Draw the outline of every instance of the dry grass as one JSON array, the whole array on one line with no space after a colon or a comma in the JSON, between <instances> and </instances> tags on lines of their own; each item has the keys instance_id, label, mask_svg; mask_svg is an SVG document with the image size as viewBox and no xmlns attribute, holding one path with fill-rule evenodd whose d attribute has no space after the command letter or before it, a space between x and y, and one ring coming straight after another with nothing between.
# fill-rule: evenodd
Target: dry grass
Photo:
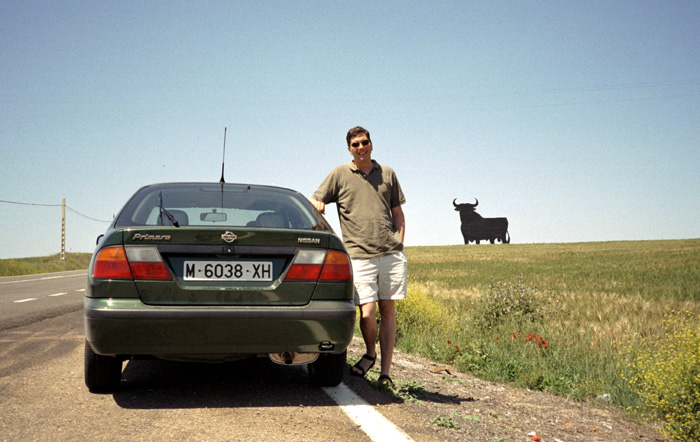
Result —
<instances>
[{"instance_id":1,"label":"dry grass","mask_svg":"<svg viewBox=\"0 0 700 442\"><path fill-rule=\"evenodd\" d=\"M89 265L91 254L87 253L66 253L66 260L61 260L59 254L42 257L38 257L11 259L4 259L0 260L0 277L5 276L14 276L30 274L47 273L63 271L87 269Z\"/></svg>"},{"instance_id":2,"label":"dry grass","mask_svg":"<svg viewBox=\"0 0 700 442\"><path fill-rule=\"evenodd\" d=\"M659 332L665 313L682 310L700 313L700 240L558 244L457 246L408 248L410 286L447 303L452 308L485 294L492 281L515 282L522 274L525 284L534 284L542 305L548 305L559 313L550 318L547 328L572 330L597 336L593 341L620 342Z\"/></svg>"},{"instance_id":3,"label":"dry grass","mask_svg":"<svg viewBox=\"0 0 700 442\"><path fill-rule=\"evenodd\" d=\"M639 398L620 374L617 363L631 351L638 349L647 340L664 336L664 317L676 310L700 317L700 240L690 240L560 244L454 246L406 248L409 264L409 299L398 306L399 347L443 362L450 362L487 379L529 388L545 390L579 399L592 399L601 394L610 394L616 404L625 407L638 403ZM497 322L481 321L484 315L494 314L493 308L503 309L503 300L517 304L517 294L525 293L530 300L506 315L496 314ZM547 342L549 348L533 347L529 336ZM516 309L530 309L530 305L537 306L534 314Z\"/></svg>"}]
</instances>

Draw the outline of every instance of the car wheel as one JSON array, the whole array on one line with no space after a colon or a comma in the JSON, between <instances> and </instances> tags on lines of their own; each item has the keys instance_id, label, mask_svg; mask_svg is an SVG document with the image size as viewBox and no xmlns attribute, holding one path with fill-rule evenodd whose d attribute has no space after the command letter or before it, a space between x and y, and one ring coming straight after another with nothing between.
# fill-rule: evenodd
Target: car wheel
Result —
<instances>
[{"instance_id":1,"label":"car wheel","mask_svg":"<svg viewBox=\"0 0 700 442\"><path fill-rule=\"evenodd\" d=\"M105 356L96 354L86 340L85 345L84 367L85 383L89 390L93 392L99 392L115 390L118 387L121 380L122 361L114 357Z\"/></svg>"},{"instance_id":2,"label":"car wheel","mask_svg":"<svg viewBox=\"0 0 700 442\"><path fill-rule=\"evenodd\" d=\"M321 354L316 361L308 365L308 367L311 383L318 386L337 386L342 382L346 366L346 352L339 354Z\"/></svg>"}]
</instances>

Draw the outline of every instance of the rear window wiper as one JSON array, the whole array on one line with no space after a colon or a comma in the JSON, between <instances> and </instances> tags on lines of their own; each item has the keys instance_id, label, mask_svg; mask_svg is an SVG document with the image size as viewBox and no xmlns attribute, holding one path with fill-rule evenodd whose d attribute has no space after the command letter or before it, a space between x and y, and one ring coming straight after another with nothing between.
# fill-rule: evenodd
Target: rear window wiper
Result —
<instances>
[{"instance_id":1,"label":"rear window wiper","mask_svg":"<svg viewBox=\"0 0 700 442\"><path fill-rule=\"evenodd\" d=\"M170 221L174 227L178 227L179 229L179 223L172 214L165 209L163 205L162 192L159 192L159 203L160 215L161 225L165 225L163 223L163 215L165 215Z\"/></svg>"}]
</instances>

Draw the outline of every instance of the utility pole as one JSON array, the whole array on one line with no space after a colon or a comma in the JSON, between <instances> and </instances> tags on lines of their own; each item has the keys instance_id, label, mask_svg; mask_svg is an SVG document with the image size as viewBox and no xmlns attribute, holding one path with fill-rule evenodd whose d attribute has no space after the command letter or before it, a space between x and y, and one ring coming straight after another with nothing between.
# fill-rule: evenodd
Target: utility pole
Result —
<instances>
[{"instance_id":1,"label":"utility pole","mask_svg":"<svg viewBox=\"0 0 700 442\"><path fill-rule=\"evenodd\" d=\"M65 198L66 197L62 198L62 217L61 240L61 246L60 259L64 262L66 258L65 253L65 206L66 208L65 202Z\"/></svg>"}]
</instances>

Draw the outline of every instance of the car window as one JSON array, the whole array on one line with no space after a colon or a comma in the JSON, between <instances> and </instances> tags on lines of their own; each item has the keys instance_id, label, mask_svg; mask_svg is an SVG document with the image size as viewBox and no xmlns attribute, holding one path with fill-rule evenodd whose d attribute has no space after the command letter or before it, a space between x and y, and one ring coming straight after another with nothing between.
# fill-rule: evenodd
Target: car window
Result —
<instances>
[{"instance_id":1,"label":"car window","mask_svg":"<svg viewBox=\"0 0 700 442\"><path fill-rule=\"evenodd\" d=\"M121 212L116 223L116 227L137 226L172 226L174 221L180 226L250 227L303 229L308 230L330 230L330 226L313 208L306 198L297 192L287 189L263 186L252 186L233 184L202 184L186 183L150 186L143 188L134 195Z\"/></svg>"}]
</instances>

